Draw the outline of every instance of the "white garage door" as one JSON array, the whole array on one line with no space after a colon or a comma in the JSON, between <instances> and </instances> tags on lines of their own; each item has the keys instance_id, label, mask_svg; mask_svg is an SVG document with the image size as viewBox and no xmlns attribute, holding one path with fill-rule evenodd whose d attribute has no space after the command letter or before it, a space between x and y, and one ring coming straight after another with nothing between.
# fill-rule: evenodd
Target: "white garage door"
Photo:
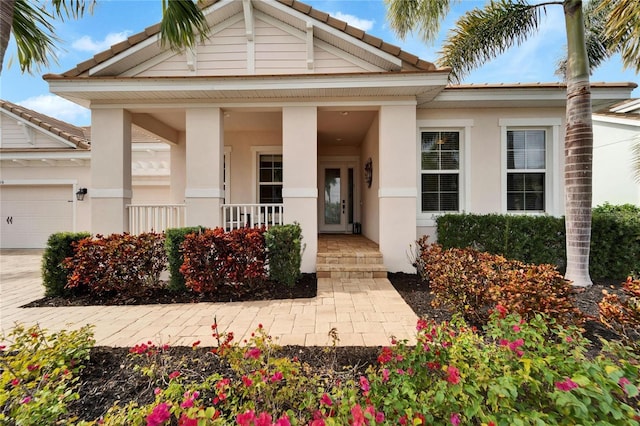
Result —
<instances>
[{"instance_id":1,"label":"white garage door","mask_svg":"<svg viewBox=\"0 0 640 426\"><path fill-rule=\"evenodd\" d=\"M73 230L73 187L69 185L44 185L40 186L18 185L1 185L0 190L0 248L44 248L50 233Z\"/></svg>"}]
</instances>

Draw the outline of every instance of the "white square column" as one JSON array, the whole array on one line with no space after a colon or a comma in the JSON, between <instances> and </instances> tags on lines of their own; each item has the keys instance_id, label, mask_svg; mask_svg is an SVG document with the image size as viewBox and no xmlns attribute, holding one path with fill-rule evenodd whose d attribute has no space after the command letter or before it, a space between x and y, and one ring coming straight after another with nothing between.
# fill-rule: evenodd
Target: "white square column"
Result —
<instances>
[{"instance_id":1,"label":"white square column","mask_svg":"<svg viewBox=\"0 0 640 426\"><path fill-rule=\"evenodd\" d=\"M120 233L129 231L129 223L126 205L130 204L132 196L131 179L131 113L121 108L92 109L91 128L92 141L91 146L91 187L87 193L91 199L91 233L107 235L114 233Z\"/></svg>"},{"instance_id":2,"label":"white square column","mask_svg":"<svg viewBox=\"0 0 640 426\"><path fill-rule=\"evenodd\" d=\"M186 226L198 226L215 227L222 226L221 219L221 207L224 199L223 182L223 132L223 114L220 108L209 107L205 108L191 108L186 110L186 186L185 190Z\"/></svg>"},{"instance_id":3,"label":"white square column","mask_svg":"<svg viewBox=\"0 0 640 426\"><path fill-rule=\"evenodd\" d=\"M317 182L317 107L284 107L282 111L283 123L283 190L284 216L287 224L298 222L302 229L304 250L301 268L302 272L308 273L315 272L316 268L318 221L317 216L318 187Z\"/></svg>"},{"instance_id":4,"label":"white square column","mask_svg":"<svg viewBox=\"0 0 640 426\"><path fill-rule=\"evenodd\" d=\"M170 199L172 204L183 204L185 201L186 175L186 135L183 131L179 133L178 143L170 146Z\"/></svg>"},{"instance_id":5,"label":"white square column","mask_svg":"<svg viewBox=\"0 0 640 426\"><path fill-rule=\"evenodd\" d=\"M416 241L417 213L416 215L417 189L416 104L410 105L384 106L380 107L379 128L379 180L380 184L378 193L379 201L379 246L383 256L384 263L389 272L415 272L415 268L410 264L408 256L410 246Z\"/></svg>"}]
</instances>

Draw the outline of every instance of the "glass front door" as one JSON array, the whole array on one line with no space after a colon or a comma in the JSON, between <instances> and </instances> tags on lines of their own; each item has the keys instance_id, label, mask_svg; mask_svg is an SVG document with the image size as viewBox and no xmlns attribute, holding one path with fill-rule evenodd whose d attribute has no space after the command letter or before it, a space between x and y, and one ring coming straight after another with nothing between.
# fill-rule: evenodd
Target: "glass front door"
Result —
<instances>
[{"instance_id":1,"label":"glass front door","mask_svg":"<svg viewBox=\"0 0 640 426\"><path fill-rule=\"evenodd\" d=\"M354 165L344 162L332 162L330 163L321 163L319 170L319 177L318 181L321 186L319 189L319 232L350 232L352 224L354 221L355 210L354 206L355 188Z\"/></svg>"}]
</instances>

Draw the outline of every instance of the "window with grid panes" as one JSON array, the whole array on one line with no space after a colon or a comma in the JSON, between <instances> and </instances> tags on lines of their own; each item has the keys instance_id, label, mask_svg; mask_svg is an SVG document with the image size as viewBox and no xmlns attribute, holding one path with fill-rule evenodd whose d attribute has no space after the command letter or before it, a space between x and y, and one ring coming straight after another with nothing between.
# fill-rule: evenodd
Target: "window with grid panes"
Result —
<instances>
[{"instance_id":1,"label":"window with grid panes","mask_svg":"<svg viewBox=\"0 0 640 426\"><path fill-rule=\"evenodd\" d=\"M546 131L541 129L529 129L525 130L507 130L507 211L532 211L541 212L545 211L546 151Z\"/></svg>"},{"instance_id":2,"label":"window with grid panes","mask_svg":"<svg viewBox=\"0 0 640 426\"><path fill-rule=\"evenodd\" d=\"M259 157L259 189L259 203L263 204L278 203L283 203L282 193L283 181L282 154L261 154Z\"/></svg>"},{"instance_id":3,"label":"window with grid panes","mask_svg":"<svg viewBox=\"0 0 640 426\"><path fill-rule=\"evenodd\" d=\"M460 199L460 133L456 131L428 131L421 133L421 212L430 212L459 211Z\"/></svg>"}]
</instances>

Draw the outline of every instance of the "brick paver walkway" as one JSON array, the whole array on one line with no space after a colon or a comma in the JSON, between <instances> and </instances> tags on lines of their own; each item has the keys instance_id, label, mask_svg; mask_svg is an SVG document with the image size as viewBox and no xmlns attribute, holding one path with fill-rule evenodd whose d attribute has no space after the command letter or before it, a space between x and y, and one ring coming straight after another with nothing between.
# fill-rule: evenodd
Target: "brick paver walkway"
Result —
<instances>
[{"instance_id":1,"label":"brick paver walkway","mask_svg":"<svg viewBox=\"0 0 640 426\"><path fill-rule=\"evenodd\" d=\"M106 306L39 308L20 308L25 304L44 296L40 273L41 250L3 250L0 254L0 328L5 335L17 322L27 325L38 323L42 327L52 331L56 330L78 328L86 324L94 324L97 345L128 347L147 340L175 345L189 345L200 339L203 346L214 346L210 326L216 317L221 330L233 331L238 342L244 340L261 324L282 345L324 346L332 343L327 333L333 328L337 329L340 346L375 346L389 344L390 337L413 340L417 318L386 278L348 279L319 279L317 297L310 299L247 302L128 306Z\"/></svg>"}]
</instances>

